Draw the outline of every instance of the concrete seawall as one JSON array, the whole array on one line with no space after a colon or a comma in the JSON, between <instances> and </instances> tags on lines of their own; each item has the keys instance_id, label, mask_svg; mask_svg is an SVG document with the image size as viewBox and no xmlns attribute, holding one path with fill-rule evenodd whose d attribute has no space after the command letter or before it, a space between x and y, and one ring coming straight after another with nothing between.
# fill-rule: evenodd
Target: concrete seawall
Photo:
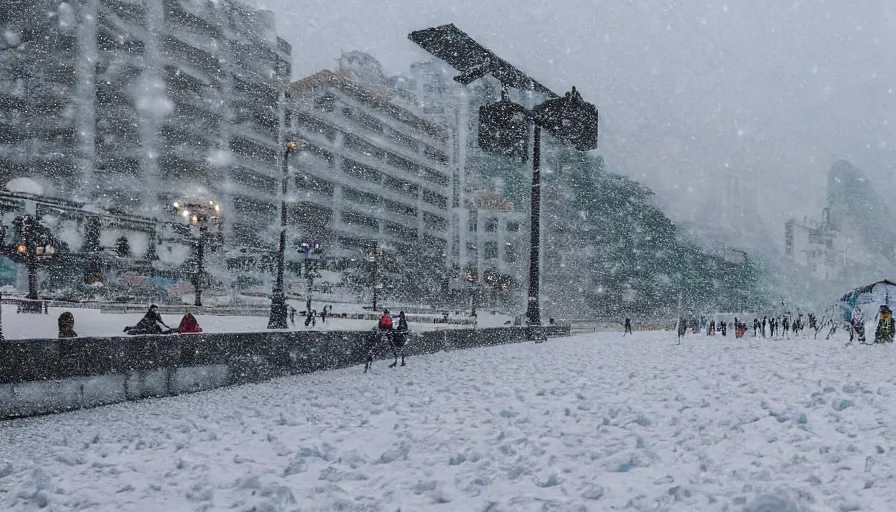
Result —
<instances>
[{"instance_id":1,"label":"concrete seawall","mask_svg":"<svg viewBox=\"0 0 896 512\"><path fill-rule=\"evenodd\" d=\"M0 342L0 419L46 414L151 397L170 396L244 383L258 382L281 376L341 368L363 364L365 357L364 345L371 334L367 332L276 331L271 332L124 337L19 340ZM473 348L526 341L537 335L552 337L569 335L569 326L548 326L530 329L522 327L483 329L455 329L413 333L404 352L410 356L434 353L439 351Z\"/></svg>"}]
</instances>

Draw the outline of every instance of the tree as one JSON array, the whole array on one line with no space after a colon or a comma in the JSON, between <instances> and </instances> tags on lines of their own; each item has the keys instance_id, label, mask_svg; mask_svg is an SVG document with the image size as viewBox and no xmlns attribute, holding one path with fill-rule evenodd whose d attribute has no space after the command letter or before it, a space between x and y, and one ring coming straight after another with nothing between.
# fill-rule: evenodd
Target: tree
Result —
<instances>
[{"instance_id":1,"label":"tree","mask_svg":"<svg viewBox=\"0 0 896 512\"><path fill-rule=\"evenodd\" d=\"M601 316L676 314L680 295L684 311L694 313L719 308L755 308L760 306L763 297L758 288L761 281L761 270L749 256L743 263L732 263L724 258L706 253L694 244L681 238L673 222L651 203L652 192L641 184L606 171L604 159L564 149L550 148L547 160L551 165L543 187L544 207L544 280L555 307L571 309L585 308ZM579 283L579 290L569 290L570 283Z\"/></svg>"}]
</instances>

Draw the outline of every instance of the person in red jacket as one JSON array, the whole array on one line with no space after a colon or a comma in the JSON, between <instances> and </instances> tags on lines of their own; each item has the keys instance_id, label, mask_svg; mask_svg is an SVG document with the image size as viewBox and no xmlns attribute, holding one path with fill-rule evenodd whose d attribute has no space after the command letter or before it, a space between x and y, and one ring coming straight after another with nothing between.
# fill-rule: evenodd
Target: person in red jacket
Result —
<instances>
[{"instance_id":1,"label":"person in red jacket","mask_svg":"<svg viewBox=\"0 0 896 512\"><path fill-rule=\"evenodd\" d=\"M196 319L192 312L188 311L183 317L178 328L178 334L186 334L199 333L203 332Z\"/></svg>"}]
</instances>

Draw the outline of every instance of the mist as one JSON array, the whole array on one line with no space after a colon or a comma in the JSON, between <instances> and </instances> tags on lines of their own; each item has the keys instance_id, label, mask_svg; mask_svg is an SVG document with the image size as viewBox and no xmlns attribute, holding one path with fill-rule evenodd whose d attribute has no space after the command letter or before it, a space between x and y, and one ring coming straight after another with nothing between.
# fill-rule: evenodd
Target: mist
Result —
<instances>
[{"instance_id":1,"label":"mist","mask_svg":"<svg viewBox=\"0 0 896 512\"><path fill-rule=\"evenodd\" d=\"M279 34L293 44L295 79L334 65L341 51L362 50L376 57L392 75L405 73L409 64L429 56L406 38L410 31L451 22L547 86L560 93L574 85L599 108L601 120L600 152L610 169L640 181L657 192L657 201L675 221L712 225L739 201L749 204L738 230L752 230L762 224L776 246L783 246L783 224L789 217L818 216L826 195L826 173L837 158L845 158L862 169L883 194L896 192L891 183L896 104L892 50L896 45L896 5L878 0L855 4L817 0L783 2L766 0L727 4L686 0L671 2L628 1L623 3L576 0L557 2L393 0L389 2L300 0L249 0L276 13ZM726 195L736 174L738 190Z\"/></svg>"}]
</instances>

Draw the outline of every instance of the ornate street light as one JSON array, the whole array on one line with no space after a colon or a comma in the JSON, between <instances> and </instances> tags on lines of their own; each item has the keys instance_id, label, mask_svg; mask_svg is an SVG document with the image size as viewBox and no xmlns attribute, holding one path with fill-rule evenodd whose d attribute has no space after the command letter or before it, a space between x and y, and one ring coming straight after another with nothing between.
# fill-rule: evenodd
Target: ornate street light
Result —
<instances>
[{"instance_id":1,"label":"ornate street light","mask_svg":"<svg viewBox=\"0 0 896 512\"><path fill-rule=\"evenodd\" d=\"M31 300L38 300L38 285L37 270L39 263L53 258L56 254L56 246L58 242L52 235L47 227L43 225L34 217L30 215L25 215L16 218L13 222L17 244L12 255L15 260L26 265L28 280L28 291L27 298ZM37 312L42 308L36 307ZM34 303L25 308L31 307Z\"/></svg>"},{"instance_id":2,"label":"ornate street light","mask_svg":"<svg viewBox=\"0 0 896 512\"><path fill-rule=\"evenodd\" d=\"M201 297L202 293L202 277L204 270L204 254L209 224L219 222L221 217L221 205L213 201L198 201L194 202L186 201L175 201L172 205L175 212L189 224L198 226L199 232L196 248L196 270L192 279L195 292L194 306L202 307Z\"/></svg>"}]
</instances>

